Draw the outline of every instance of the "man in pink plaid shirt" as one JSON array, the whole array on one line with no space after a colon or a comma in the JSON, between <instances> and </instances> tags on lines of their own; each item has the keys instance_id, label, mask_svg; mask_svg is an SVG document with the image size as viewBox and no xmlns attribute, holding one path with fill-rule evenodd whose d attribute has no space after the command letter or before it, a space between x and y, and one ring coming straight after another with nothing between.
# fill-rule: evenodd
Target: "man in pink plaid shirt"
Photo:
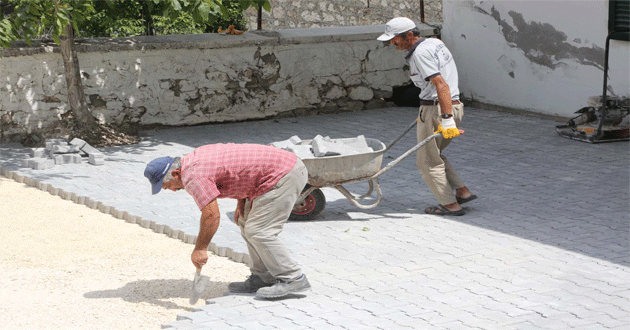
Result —
<instances>
[{"instance_id":1,"label":"man in pink plaid shirt","mask_svg":"<svg viewBox=\"0 0 630 330\"><path fill-rule=\"evenodd\" d=\"M270 146L250 144L214 144L199 147L183 158L160 157L150 162L147 166L144 173L151 183L153 195L164 189L175 191L185 189L194 199L201 212L200 231L190 259L199 270L208 261L207 248L219 225L220 215L217 198L233 198L238 200L234 218L247 245L252 264L250 269L252 273L246 281L230 283L227 289L236 293L254 293L261 298L275 298L310 289L309 282L297 264L291 259L287 250L277 236L281 231L307 181L307 171L303 163L293 153Z\"/></svg>"}]
</instances>

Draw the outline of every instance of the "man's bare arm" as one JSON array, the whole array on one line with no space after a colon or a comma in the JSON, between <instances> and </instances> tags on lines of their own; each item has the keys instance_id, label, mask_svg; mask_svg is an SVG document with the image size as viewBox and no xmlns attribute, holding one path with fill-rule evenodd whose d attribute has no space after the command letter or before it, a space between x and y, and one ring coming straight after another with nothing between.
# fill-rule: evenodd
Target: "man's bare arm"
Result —
<instances>
[{"instance_id":1,"label":"man's bare arm","mask_svg":"<svg viewBox=\"0 0 630 330\"><path fill-rule=\"evenodd\" d=\"M438 75L429 78L430 82L435 86L437 91L439 104L441 109L441 114L452 114L452 102L451 98L450 89L448 85L445 81L442 76L438 74Z\"/></svg>"},{"instance_id":2,"label":"man's bare arm","mask_svg":"<svg viewBox=\"0 0 630 330\"><path fill-rule=\"evenodd\" d=\"M202 209L199 232L195 246L191 258L192 261L195 266L200 269L207 261L207 249L220 224L220 214L218 205L216 199L215 199Z\"/></svg>"}]
</instances>

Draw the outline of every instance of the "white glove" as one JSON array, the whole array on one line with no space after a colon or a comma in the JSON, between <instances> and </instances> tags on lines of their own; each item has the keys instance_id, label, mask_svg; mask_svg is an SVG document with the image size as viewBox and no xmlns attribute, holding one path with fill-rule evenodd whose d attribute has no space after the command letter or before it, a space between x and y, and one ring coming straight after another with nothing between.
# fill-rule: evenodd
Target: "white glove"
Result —
<instances>
[{"instance_id":1,"label":"white glove","mask_svg":"<svg viewBox=\"0 0 630 330\"><path fill-rule=\"evenodd\" d=\"M454 117L451 117L446 119L442 119L440 124L436 133L442 133L443 137L447 139L451 139L460 135L459 129L457 127L453 118Z\"/></svg>"}]
</instances>

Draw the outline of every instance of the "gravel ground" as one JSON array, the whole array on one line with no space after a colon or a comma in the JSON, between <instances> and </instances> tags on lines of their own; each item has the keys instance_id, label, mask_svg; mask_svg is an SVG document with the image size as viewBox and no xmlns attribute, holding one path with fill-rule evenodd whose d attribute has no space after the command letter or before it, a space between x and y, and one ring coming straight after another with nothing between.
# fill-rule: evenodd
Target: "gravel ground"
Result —
<instances>
[{"instance_id":1,"label":"gravel ground","mask_svg":"<svg viewBox=\"0 0 630 330\"><path fill-rule=\"evenodd\" d=\"M176 315L193 311L189 301L191 285L195 270L189 259L193 246L63 199L5 178L0 178L0 285L0 324L2 329L159 329L161 324L176 321ZM203 305L206 299L222 296L229 282L244 280L249 273L247 266L210 253L208 264L202 269L202 274L208 276L209 283L197 305Z\"/></svg>"}]
</instances>

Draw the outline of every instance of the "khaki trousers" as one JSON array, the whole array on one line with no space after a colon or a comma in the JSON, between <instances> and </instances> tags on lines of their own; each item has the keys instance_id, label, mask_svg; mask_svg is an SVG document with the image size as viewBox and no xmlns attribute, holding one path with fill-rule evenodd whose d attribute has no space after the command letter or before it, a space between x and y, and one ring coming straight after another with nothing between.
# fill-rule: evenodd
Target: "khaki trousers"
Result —
<instances>
[{"instance_id":1,"label":"khaki trousers","mask_svg":"<svg viewBox=\"0 0 630 330\"><path fill-rule=\"evenodd\" d=\"M238 224L241 229L241 234L247 245L252 264L250 268L252 274L257 275L266 283L273 283L278 279L285 281L291 281L301 276L302 272L299 266L291 259L288 251L278 237L288 219L297 199L307 182L307 169L299 158L293 169L288 173L269 191L251 201L246 201L244 216L238 220Z\"/></svg>"},{"instance_id":2,"label":"khaki trousers","mask_svg":"<svg viewBox=\"0 0 630 330\"><path fill-rule=\"evenodd\" d=\"M441 205L448 205L456 202L454 190L466 186L442 152L450 143L452 139L446 139L439 137L432 140L418 150L416 165L423 179L437 199ZM440 115L440 105L422 105L419 110L419 119L417 127L417 137L418 143L431 135L436 131L441 120ZM461 103L452 106L453 117L457 126L459 127L464 113L464 105Z\"/></svg>"}]
</instances>

